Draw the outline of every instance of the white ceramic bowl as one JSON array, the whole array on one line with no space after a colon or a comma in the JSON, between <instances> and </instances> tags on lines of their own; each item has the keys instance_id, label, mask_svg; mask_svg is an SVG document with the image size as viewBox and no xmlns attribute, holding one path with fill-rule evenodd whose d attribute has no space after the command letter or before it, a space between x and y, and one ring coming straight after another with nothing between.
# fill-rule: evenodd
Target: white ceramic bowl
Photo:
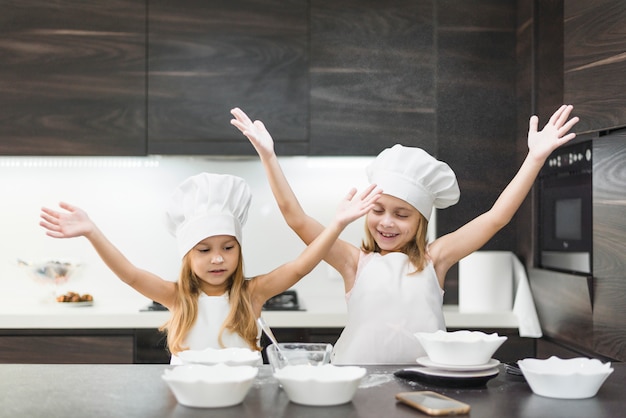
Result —
<instances>
[{"instance_id":1,"label":"white ceramic bowl","mask_svg":"<svg viewBox=\"0 0 626 418\"><path fill-rule=\"evenodd\" d=\"M415 333L416 336L432 362L444 365L465 366L472 366L485 364L489 362L495 352L507 338L496 333L488 334L478 331L472 331L464 330L449 332L439 330L431 333Z\"/></svg>"},{"instance_id":2,"label":"white ceramic bowl","mask_svg":"<svg viewBox=\"0 0 626 418\"><path fill-rule=\"evenodd\" d=\"M274 372L288 365L307 365L318 366L330 363L333 345L325 343L278 343L280 350L273 344L267 347L266 352L269 362Z\"/></svg>"},{"instance_id":3,"label":"white ceramic bowl","mask_svg":"<svg viewBox=\"0 0 626 418\"><path fill-rule=\"evenodd\" d=\"M219 349L209 348L202 350L188 350L177 353L183 364L196 364L213 365L221 363L232 366L239 366L243 365L256 366L262 364L261 352L251 350L247 348L233 348Z\"/></svg>"},{"instance_id":4,"label":"white ceramic bowl","mask_svg":"<svg viewBox=\"0 0 626 418\"><path fill-rule=\"evenodd\" d=\"M366 373L366 368L351 366L337 366L326 364L321 366L301 365L288 365L276 371L273 376L280 382L290 401L303 405L318 406L327 406L338 405L350 402L354 396L361 380Z\"/></svg>"},{"instance_id":5,"label":"white ceramic bowl","mask_svg":"<svg viewBox=\"0 0 626 418\"><path fill-rule=\"evenodd\" d=\"M168 385L179 403L185 406L199 408L213 408L233 406L241 403L247 394L258 372L258 368L249 366L229 366L221 364L211 366L203 365L183 365L170 369L165 370L162 378Z\"/></svg>"},{"instance_id":6,"label":"white ceramic bowl","mask_svg":"<svg viewBox=\"0 0 626 418\"><path fill-rule=\"evenodd\" d=\"M526 380L534 393L545 397L565 399L583 399L595 396L604 382L613 371L610 362L604 363L598 360L581 357L564 359L553 356L546 360L529 358L517 362Z\"/></svg>"}]
</instances>

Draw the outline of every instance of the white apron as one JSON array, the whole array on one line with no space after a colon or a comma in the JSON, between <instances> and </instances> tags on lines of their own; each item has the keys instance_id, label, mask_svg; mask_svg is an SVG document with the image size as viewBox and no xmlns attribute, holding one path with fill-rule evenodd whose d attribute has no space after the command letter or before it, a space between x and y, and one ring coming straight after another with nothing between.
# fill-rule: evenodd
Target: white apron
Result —
<instances>
[{"instance_id":1,"label":"white apron","mask_svg":"<svg viewBox=\"0 0 626 418\"><path fill-rule=\"evenodd\" d=\"M201 291L198 301L198 316L183 344L191 350L202 350L208 348L220 349L221 347L218 341L218 337L221 327L229 313L230 309L228 293L218 296L209 296ZM224 330L222 337L222 341L225 347L230 347L249 348L248 344L239 334ZM182 361L176 356L172 354L170 364L182 364ZM259 339L261 330L259 330Z\"/></svg>"},{"instance_id":2,"label":"white apron","mask_svg":"<svg viewBox=\"0 0 626 418\"><path fill-rule=\"evenodd\" d=\"M406 254L398 252L390 253L382 256L378 253L361 253L354 286L346 296L348 312L347 324L334 347L332 362L336 364L414 364L417 358L427 355L414 335L417 332L432 332L446 329L443 314L443 291L439 285L432 263L428 263L422 272L410 274L414 269Z\"/></svg>"}]
</instances>

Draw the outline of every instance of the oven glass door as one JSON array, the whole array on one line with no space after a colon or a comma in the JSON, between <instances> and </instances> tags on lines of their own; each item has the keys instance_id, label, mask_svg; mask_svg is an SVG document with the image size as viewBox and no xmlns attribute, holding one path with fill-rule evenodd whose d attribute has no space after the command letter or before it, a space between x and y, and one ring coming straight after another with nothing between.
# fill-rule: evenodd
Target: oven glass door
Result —
<instances>
[{"instance_id":1,"label":"oven glass door","mask_svg":"<svg viewBox=\"0 0 626 418\"><path fill-rule=\"evenodd\" d=\"M591 173L580 173L578 174L544 178L540 182L540 229L539 233L540 241L540 263L542 267L584 273L591 273L592 227L592 196Z\"/></svg>"}]
</instances>

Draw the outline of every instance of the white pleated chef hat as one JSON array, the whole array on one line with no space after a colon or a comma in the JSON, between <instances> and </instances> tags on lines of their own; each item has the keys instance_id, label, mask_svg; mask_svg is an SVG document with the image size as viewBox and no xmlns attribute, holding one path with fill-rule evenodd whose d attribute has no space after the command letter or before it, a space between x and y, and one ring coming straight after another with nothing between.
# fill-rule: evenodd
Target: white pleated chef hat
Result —
<instances>
[{"instance_id":1,"label":"white pleated chef hat","mask_svg":"<svg viewBox=\"0 0 626 418\"><path fill-rule=\"evenodd\" d=\"M445 163L436 159L420 148L408 147L397 144L382 151L366 169L369 182L375 184L382 189L383 193L404 200L418 210L429 221L433 208L439 209L448 207L458 202L460 194L455 174L451 168Z\"/></svg>"},{"instance_id":2,"label":"white pleated chef hat","mask_svg":"<svg viewBox=\"0 0 626 418\"><path fill-rule=\"evenodd\" d=\"M167 224L169 231L175 236L181 258L199 242L208 237L219 235L227 235L234 236L241 245L242 239L242 228L246 221L252 195L248 184L241 178L236 176L207 173L202 173L188 178L179 185L172 195L167 211Z\"/></svg>"}]
</instances>

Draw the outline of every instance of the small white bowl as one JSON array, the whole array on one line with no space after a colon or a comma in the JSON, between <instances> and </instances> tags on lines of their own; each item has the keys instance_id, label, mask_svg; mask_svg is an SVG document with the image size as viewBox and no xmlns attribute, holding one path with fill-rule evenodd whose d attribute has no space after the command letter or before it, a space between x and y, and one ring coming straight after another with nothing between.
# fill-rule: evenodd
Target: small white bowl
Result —
<instances>
[{"instance_id":1,"label":"small white bowl","mask_svg":"<svg viewBox=\"0 0 626 418\"><path fill-rule=\"evenodd\" d=\"M273 344L269 345L266 350L266 353L273 372L288 365L307 365L318 366L330 363L333 346L327 343L278 343L279 349Z\"/></svg>"},{"instance_id":2,"label":"small white bowl","mask_svg":"<svg viewBox=\"0 0 626 418\"><path fill-rule=\"evenodd\" d=\"M197 408L216 408L232 406L241 403L247 394L258 372L258 368L249 366L228 366L221 363L213 366L199 365L183 365L170 369L165 370L162 378L168 385L179 403L185 406Z\"/></svg>"},{"instance_id":3,"label":"small white bowl","mask_svg":"<svg viewBox=\"0 0 626 418\"><path fill-rule=\"evenodd\" d=\"M303 405L316 406L328 406L344 404L350 402L354 396L361 380L367 372L365 368L353 366L336 366L328 364L322 366L300 365L288 365L276 371L273 376L280 382L290 401Z\"/></svg>"},{"instance_id":4,"label":"small white bowl","mask_svg":"<svg viewBox=\"0 0 626 418\"><path fill-rule=\"evenodd\" d=\"M610 362L604 363L598 360L581 357L564 359L553 356L546 360L529 358L517 362L526 380L534 393L545 397L565 399L583 399L595 396L604 382L613 371Z\"/></svg>"},{"instance_id":5,"label":"small white bowl","mask_svg":"<svg viewBox=\"0 0 626 418\"><path fill-rule=\"evenodd\" d=\"M262 360L261 353L247 348L237 348L236 347L220 349L209 348L202 350L186 350L177 354L183 364L202 364L206 365L225 364L231 366L240 366L244 365L255 366L262 364Z\"/></svg>"},{"instance_id":6,"label":"small white bowl","mask_svg":"<svg viewBox=\"0 0 626 418\"><path fill-rule=\"evenodd\" d=\"M432 362L444 365L467 366L474 366L488 363L497 349L503 344L507 337L498 335L497 333L487 334L480 331L472 331L464 330L449 332L440 330L430 333L416 333L415 335L426 352Z\"/></svg>"}]
</instances>

